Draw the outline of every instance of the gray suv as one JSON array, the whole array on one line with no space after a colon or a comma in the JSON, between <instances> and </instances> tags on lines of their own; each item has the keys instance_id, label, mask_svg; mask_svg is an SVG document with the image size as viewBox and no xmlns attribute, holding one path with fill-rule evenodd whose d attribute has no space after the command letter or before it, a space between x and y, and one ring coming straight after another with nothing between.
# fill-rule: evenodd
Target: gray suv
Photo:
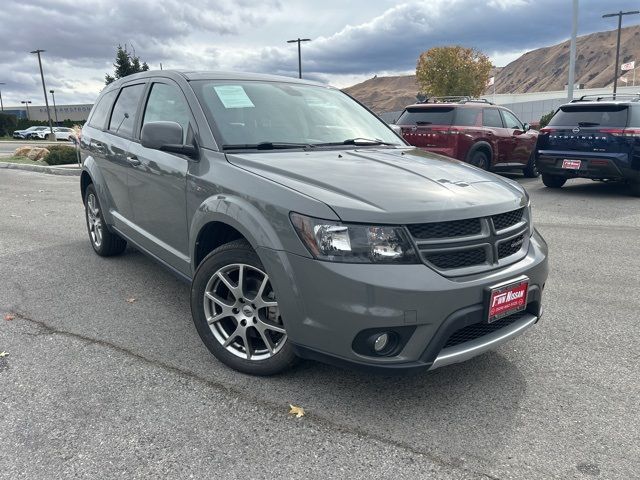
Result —
<instances>
[{"instance_id":1,"label":"gray suv","mask_svg":"<svg viewBox=\"0 0 640 480\"><path fill-rule=\"evenodd\" d=\"M540 319L542 293L548 272L546 243L533 227L528 194L516 183L455 160L412 148L371 112L337 89L305 81L263 75L156 71L128 76L106 87L96 102L79 140L82 157L81 189L91 245L99 256L120 255L130 243L191 284L191 307L194 324L206 347L223 363L249 374L266 375L284 371L302 357L333 363L385 370L435 368L469 359L522 333Z\"/></svg>"}]
</instances>

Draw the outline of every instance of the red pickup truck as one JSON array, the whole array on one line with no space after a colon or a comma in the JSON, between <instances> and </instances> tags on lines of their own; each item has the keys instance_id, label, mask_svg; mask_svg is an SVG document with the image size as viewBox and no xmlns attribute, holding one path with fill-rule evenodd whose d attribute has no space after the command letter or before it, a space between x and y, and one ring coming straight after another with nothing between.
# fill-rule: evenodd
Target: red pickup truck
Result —
<instances>
[{"instance_id":1,"label":"red pickup truck","mask_svg":"<svg viewBox=\"0 0 640 480\"><path fill-rule=\"evenodd\" d=\"M522 170L527 177L538 177L535 159L535 148L538 132L531 129L527 123L523 123L509 110L486 101L462 99L458 101L434 102L430 101L407 106L396 123L406 141L419 148L461 160L486 170Z\"/></svg>"}]
</instances>

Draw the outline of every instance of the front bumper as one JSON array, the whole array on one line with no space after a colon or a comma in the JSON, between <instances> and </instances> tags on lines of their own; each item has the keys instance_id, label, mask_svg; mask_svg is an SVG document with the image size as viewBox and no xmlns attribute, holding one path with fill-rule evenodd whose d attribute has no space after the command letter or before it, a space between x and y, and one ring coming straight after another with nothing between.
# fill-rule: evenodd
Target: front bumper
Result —
<instances>
[{"instance_id":1,"label":"front bumper","mask_svg":"<svg viewBox=\"0 0 640 480\"><path fill-rule=\"evenodd\" d=\"M424 265L371 265L330 263L266 248L259 249L259 254L271 276L289 338L300 356L330 363L390 370L424 368L434 368L466 360L493 348L522 333L538 321L541 313L542 290L548 274L547 245L536 231L531 239L527 255L520 261L501 269L468 277L446 278ZM498 330L452 346L447 346L448 339L462 328L483 323L485 288L526 274L531 283L527 311ZM401 348L388 357L365 354L357 346L360 333L377 329L398 330L403 338Z\"/></svg>"}]
</instances>

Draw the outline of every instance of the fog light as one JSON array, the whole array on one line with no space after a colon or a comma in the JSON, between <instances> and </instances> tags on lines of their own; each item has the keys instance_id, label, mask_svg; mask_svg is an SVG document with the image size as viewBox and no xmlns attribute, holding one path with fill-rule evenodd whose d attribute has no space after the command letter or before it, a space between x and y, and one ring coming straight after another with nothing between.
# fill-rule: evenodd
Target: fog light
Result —
<instances>
[{"instance_id":1,"label":"fog light","mask_svg":"<svg viewBox=\"0 0 640 480\"><path fill-rule=\"evenodd\" d=\"M374 345L374 349L376 353L379 353L385 350L385 349L388 345L389 341L389 337L388 333L384 333L379 335L375 338Z\"/></svg>"}]
</instances>

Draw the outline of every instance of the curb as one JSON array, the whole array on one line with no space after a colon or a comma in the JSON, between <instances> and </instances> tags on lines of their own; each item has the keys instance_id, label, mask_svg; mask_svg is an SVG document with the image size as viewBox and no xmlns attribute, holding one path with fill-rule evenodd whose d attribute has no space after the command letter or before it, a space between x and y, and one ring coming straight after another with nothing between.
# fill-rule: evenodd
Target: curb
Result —
<instances>
[{"instance_id":1,"label":"curb","mask_svg":"<svg viewBox=\"0 0 640 480\"><path fill-rule=\"evenodd\" d=\"M46 166L23 164L4 162L0 162L0 169L16 169L48 174L66 176L80 176L81 172L81 168L75 168Z\"/></svg>"}]
</instances>

